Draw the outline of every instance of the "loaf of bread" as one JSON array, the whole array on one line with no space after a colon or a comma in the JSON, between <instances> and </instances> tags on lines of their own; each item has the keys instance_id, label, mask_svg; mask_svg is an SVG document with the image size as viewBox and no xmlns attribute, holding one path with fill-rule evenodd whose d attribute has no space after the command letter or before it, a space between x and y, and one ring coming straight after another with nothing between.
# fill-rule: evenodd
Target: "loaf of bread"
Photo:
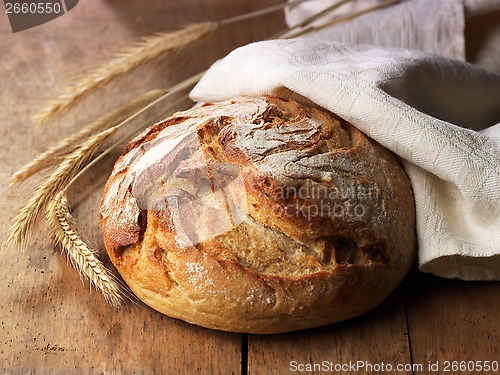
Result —
<instances>
[{"instance_id":1,"label":"loaf of bread","mask_svg":"<svg viewBox=\"0 0 500 375\"><path fill-rule=\"evenodd\" d=\"M208 104L179 113L151 127L131 142L118 160L106 185L101 208L101 223L105 244L111 260L132 291L146 304L164 314L201 326L226 331L256 333L278 333L335 323L363 314L384 300L404 278L415 258L416 250L414 202L409 180L393 154L348 123L326 110L274 97L241 97L224 103Z\"/></svg>"}]
</instances>

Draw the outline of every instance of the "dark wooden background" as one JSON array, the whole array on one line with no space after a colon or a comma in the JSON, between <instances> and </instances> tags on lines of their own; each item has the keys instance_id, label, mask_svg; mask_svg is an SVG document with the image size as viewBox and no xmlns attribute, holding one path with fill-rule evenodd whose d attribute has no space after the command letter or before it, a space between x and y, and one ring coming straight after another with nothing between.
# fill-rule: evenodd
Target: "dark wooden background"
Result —
<instances>
[{"instance_id":1,"label":"dark wooden background","mask_svg":"<svg viewBox=\"0 0 500 375\"><path fill-rule=\"evenodd\" d=\"M115 310L108 305L99 293L90 291L41 227L26 251L2 246L0 282L1 288L0 319L0 374L19 374L284 374L292 372L294 364L318 364L324 361L343 363L366 361L371 364L414 364L423 366L423 371L413 371L419 374L436 374L428 369L428 364L439 362L441 374L446 361L500 361L500 283L445 280L413 270L407 279L384 303L364 316L337 325L288 334L269 336L231 334L208 330L166 317L138 303L128 303L123 309ZM158 31L167 31L188 23L222 19L276 3L281 0L193 0L175 1L83 0L69 14L36 28L13 34L2 7L0 17L0 113L1 117L0 158L0 228L3 242L9 230L9 223L36 181L8 190L6 181L13 172L51 144L80 127L89 119L148 88L167 87L181 79L208 67L211 63L237 46L271 35L285 27L281 13L240 24L235 28L220 32L199 46L172 60L170 65L162 64L150 66L129 78L100 91L95 98L86 101L70 114L44 127L32 127L29 117L42 102L58 94L69 76L109 57L120 48L130 45L136 38ZM82 228L99 246L98 207L104 181L109 171L109 165L103 165L90 179L89 188L77 195L76 214ZM361 370L352 374L376 373Z\"/></svg>"}]
</instances>

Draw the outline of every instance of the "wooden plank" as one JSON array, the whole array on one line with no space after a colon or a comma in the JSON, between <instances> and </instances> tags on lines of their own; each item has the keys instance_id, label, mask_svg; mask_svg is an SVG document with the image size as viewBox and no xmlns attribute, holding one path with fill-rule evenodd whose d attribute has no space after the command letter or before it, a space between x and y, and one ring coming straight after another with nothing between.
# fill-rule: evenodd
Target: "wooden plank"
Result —
<instances>
[{"instance_id":1,"label":"wooden plank","mask_svg":"<svg viewBox=\"0 0 500 375\"><path fill-rule=\"evenodd\" d=\"M248 375L284 373L290 371L302 374L329 372L347 374L372 374L381 372L377 371L392 365L395 370L397 365L407 365L411 364L409 345L406 329L406 319L402 291L400 287L389 298L376 308L360 317L344 322L325 327L286 334L270 336L258 335L250 335L248 339Z\"/></svg>"},{"instance_id":2,"label":"wooden plank","mask_svg":"<svg viewBox=\"0 0 500 375\"><path fill-rule=\"evenodd\" d=\"M229 30L201 44L199 48L188 51L188 58L180 56L165 64L149 67L117 84L100 91L95 99L87 100L74 111L49 126L35 129L30 124L29 117L44 100L54 97L69 75L106 59L117 49L130 45L137 37L159 31L173 30L179 25L208 20L216 20L279 2L263 0L248 2L217 0L195 0L179 2L152 1L144 2L111 0L105 1L80 2L69 14L36 28L12 35L5 13L0 14L0 75L3 79L0 94L0 108L2 115L0 145L0 177L2 181L0 209L1 239L9 233L9 223L36 182L26 184L7 193L6 186L10 174L52 143L80 127L88 120L147 89L167 87L181 79L204 69L235 47L258 38L264 38L282 28L283 20L275 16L240 25L237 32ZM211 331L168 318L141 304L128 303L124 309L113 310L97 292L88 292L88 287L55 248L42 228L35 242L23 252L18 249L2 247L2 258L0 320L0 374L100 374L241 373L241 335ZM103 181L97 179L78 194L76 216L84 231L100 245L97 210ZM110 170L102 169L93 173L105 179Z\"/></svg>"},{"instance_id":3,"label":"wooden plank","mask_svg":"<svg viewBox=\"0 0 500 375\"><path fill-rule=\"evenodd\" d=\"M2 361L3 373L23 374L32 373L63 374L74 373L97 374L120 374L147 373L162 374L177 373L181 369L190 373L202 372L218 374L227 370L239 374L241 357L241 335L208 330L166 317L137 302L129 302L124 308L115 310L106 303L100 294L88 291L81 283L77 274L68 264L65 258L55 252L50 241L43 239L28 248L25 254L9 248L4 265L9 272L4 276L5 293L2 306ZM98 238L98 228L80 220L97 214L100 194L93 192L75 214L82 228L91 238Z\"/></svg>"},{"instance_id":4,"label":"wooden plank","mask_svg":"<svg viewBox=\"0 0 500 375\"><path fill-rule=\"evenodd\" d=\"M500 287L499 283L470 283L445 280L413 272L406 284L375 310L354 320L328 327L282 335L248 337L248 353L242 351L241 335L211 331L168 318L140 304L129 303L123 310L112 310L97 292L88 293L88 288L57 251L42 230L33 244L24 252L2 246L1 300L0 309L0 373L5 374L57 374L80 373L92 374L175 373L240 373L242 360L248 374L288 373L291 360L298 365L332 361L335 365L364 360L369 364L433 364L438 360L442 370L445 360L499 360ZM158 31L173 30L177 25L224 18L281 1L256 0L251 2L216 0L191 0L180 2L148 1L147 5L133 0L109 0L80 3L67 15L49 23L14 35L10 31L5 13L0 13L0 73L3 78L0 93L0 108L2 115L0 145L0 196L0 234L4 239L9 230L8 224L29 190L26 186L7 193L5 185L11 173L60 137L78 128L85 119L100 113L147 88L167 87L181 78L206 68L212 61L239 45L271 35L284 27L282 17L274 15L238 26L238 32L220 32L189 53L189 59L175 58L172 65L161 64L153 69L144 69L137 75L124 81L128 90L115 86L102 91L98 99L89 101L51 127L32 129L28 117L43 100L54 97L67 75L104 59L117 48L129 45L136 37ZM100 244L96 216L103 182L96 178L87 195L82 195L75 213L85 232ZM108 172L104 168L94 173L104 179ZM360 369L345 374L374 373ZM434 373L424 366L424 371L415 373Z\"/></svg>"},{"instance_id":5,"label":"wooden plank","mask_svg":"<svg viewBox=\"0 0 500 375\"><path fill-rule=\"evenodd\" d=\"M168 318L141 305L137 306L129 305L126 309L113 311L97 293L90 294L83 288L77 276L62 259L45 247L28 250L35 255L24 258L20 255L18 265L25 266L27 272L15 274L6 286L9 293L2 307L2 374L9 370L15 374L41 373L46 374L52 373L57 374L80 373L91 374L174 373L182 369L190 372L219 373L225 369L238 373L240 366L240 336L210 331ZM22 289L18 277L23 277ZM10 257L13 262L17 257Z\"/></svg>"},{"instance_id":6,"label":"wooden plank","mask_svg":"<svg viewBox=\"0 0 500 375\"><path fill-rule=\"evenodd\" d=\"M470 371L465 367L466 371L453 368L451 361L459 361L456 365L460 366L460 361L466 361L462 366L474 366L467 361L496 361L500 364L500 284L496 282L468 282L456 280L448 280L420 273L413 275L412 282L408 284L407 297L408 321L410 336L412 356L414 363L424 365L421 374L435 374L437 369L442 373L478 374L497 373L499 371ZM448 371L444 372L447 365ZM435 368L437 362L439 368Z\"/></svg>"}]
</instances>

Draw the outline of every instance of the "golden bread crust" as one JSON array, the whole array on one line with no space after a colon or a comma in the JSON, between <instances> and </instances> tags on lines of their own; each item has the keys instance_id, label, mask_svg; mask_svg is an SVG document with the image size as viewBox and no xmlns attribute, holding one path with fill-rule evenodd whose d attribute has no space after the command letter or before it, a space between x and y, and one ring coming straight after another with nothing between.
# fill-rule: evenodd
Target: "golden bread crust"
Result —
<instances>
[{"instance_id":1,"label":"golden bread crust","mask_svg":"<svg viewBox=\"0 0 500 375\"><path fill-rule=\"evenodd\" d=\"M394 156L390 152L349 124L327 111L274 97L242 97L225 103L209 104L177 114L147 130L129 144L118 161L106 185L101 208L101 223L106 247L113 263L136 295L148 305L167 315L210 328L228 331L258 333L277 333L334 323L362 314L381 302L397 286L408 271L415 257L415 208L409 180Z\"/></svg>"}]
</instances>

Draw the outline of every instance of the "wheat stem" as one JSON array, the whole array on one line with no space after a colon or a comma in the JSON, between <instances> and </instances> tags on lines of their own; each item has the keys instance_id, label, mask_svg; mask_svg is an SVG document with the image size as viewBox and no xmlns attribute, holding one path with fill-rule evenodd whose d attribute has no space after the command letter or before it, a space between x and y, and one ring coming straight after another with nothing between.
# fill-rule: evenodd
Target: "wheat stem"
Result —
<instances>
[{"instance_id":1,"label":"wheat stem","mask_svg":"<svg viewBox=\"0 0 500 375\"><path fill-rule=\"evenodd\" d=\"M75 133L64 139L54 146L52 146L25 165L11 177L9 184L11 186L23 181L46 168L61 158L78 148L81 142L93 134L124 120L140 108L150 103L165 93L165 90L151 90L138 98L104 115Z\"/></svg>"},{"instance_id":2,"label":"wheat stem","mask_svg":"<svg viewBox=\"0 0 500 375\"><path fill-rule=\"evenodd\" d=\"M317 14L313 16L308 18L297 25L292 27L287 28L269 39L279 38L284 36L287 33L298 28L306 26L310 23L339 7L353 0L341 0L341 1L331 6ZM206 72L205 70L182 81L176 85L170 90L178 88L181 89L187 86L196 84ZM230 23L231 22L237 22L230 19L224 21L220 21L219 23L224 22ZM292 5L300 2L295 2L293 3L287 3L281 5ZM162 101L162 98L157 99ZM310 0L303 0L308 1Z\"/></svg>"},{"instance_id":3,"label":"wheat stem","mask_svg":"<svg viewBox=\"0 0 500 375\"><path fill-rule=\"evenodd\" d=\"M13 176L13 183L21 181L42 169L57 155L63 157L63 161L42 185L38 187L14 220L8 241L22 247L26 243L30 230L41 213L45 210L46 218L55 237L67 253L73 265L81 275L89 279L91 284L101 291L109 302L115 305L120 303L123 292L114 277L99 260L94 250L83 239L78 231L65 194L67 188L72 184L86 171L125 139L129 139L129 135L115 143L100 155L91 161L94 154L117 130L157 104L191 87L198 82L205 72L201 72L178 83L166 91L157 91L147 100L142 101L128 111L118 114L120 108L100 118L74 135L67 138L30 163ZM187 45L194 43L215 31L218 27L258 16L309 0L300 0L294 3L281 4L243 15L216 22L191 25L177 32L160 34L146 38L140 43L99 68L92 70L62 95L39 112L36 117L38 123L44 123L60 113L69 109L89 93L116 78L148 62L165 57ZM298 25L288 28L272 38L291 38L293 31L304 27L293 36L316 30L321 27L310 27L311 23L328 13L352 0L341 0L319 13L306 19ZM351 15L336 19L331 22L342 22L398 1L388 0L383 3Z\"/></svg>"},{"instance_id":4,"label":"wheat stem","mask_svg":"<svg viewBox=\"0 0 500 375\"><path fill-rule=\"evenodd\" d=\"M296 25L289 27L282 31L274 35L270 39L279 39L283 38L287 39L291 38L287 35L292 31L304 27L308 25L327 14L349 2L354 0L342 0L333 4L327 8L303 20L303 21Z\"/></svg>"},{"instance_id":5,"label":"wheat stem","mask_svg":"<svg viewBox=\"0 0 500 375\"><path fill-rule=\"evenodd\" d=\"M278 4L264 8L254 11L239 15L234 17L228 18L218 22L220 26L223 26L243 21L255 18L272 13L278 11L287 7L291 7L306 2L313 1L315 0L299 0L292 2L286 2Z\"/></svg>"},{"instance_id":6,"label":"wheat stem","mask_svg":"<svg viewBox=\"0 0 500 375\"><path fill-rule=\"evenodd\" d=\"M145 127L151 124L154 124L166 117L165 113L171 113L175 112L179 108L184 107L183 104L191 102L188 96L186 95L174 103L170 106L163 112L145 122L146 126L141 126L128 133L112 144L110 145L101 153L86 165L82 168L78 174L74 176L68 185L68 187L74 183L77 180L86 172L94 166L98 164L108 155L115 149L119 146L124 144L145 129Z\"/></svg>"},{"instance_id":7,"label":"wheat stem","mask_svg":"<svg viewBox=\"0 0 500 375\"><path fill-rule=\"evenodd\" d=\"M71 108L80 100L96 89L125 74L153 60L158 60L169 56L187 46L199 41L214 32L220 26L215 22L205 22L196 24L189 25L175 32L163 33L147 37L134 46L125 50L115 58L83 75L80 79L76 80L64 93L54 100L51 101L34 116L34 121L39 124L44 124L59 114Z\"/></svg>"},{"instance_id":8,"label":"wheat stem","mask_svg":"<svg viewBox=\"0 0 500 375\"><path fill-rule=\"evenodd\" d=\"M69 258L74 268L78 271L80 275L89 280L90 285L101 291L107 301L114 306L121 305L122 296L125 295L123 288L109 271L98 258L95 251L83 240L81 235L77 230L76 224L71 214L68 202L64 191L60 191L53 199L48 206L46 217L55 238L62 246Z\"/></svg>"},{"instance_id":9,"label":"wheat stem","mask_svg":"<svg viewBox=\"0 0 500 375\"><path fill-rule=\"evenodd\" d=\"M318 26L310 26L293 34L287 34L286 38L295 38L307 33L317 31L334 25L340 23L352 20L363 15L395 4L400 2L400 0L387 0L382 2L381 2L374 5L361 10L357 11L353 13L338 17L322 25Z\"/></svg>"},{"instance_id":10,"label":"wheat stem","mask_svg":"<svg viewBox=\"0 0 500 375\"><path fill-rule=\"evenodd\" d=\"M82 145L67 156L60 165L39 188L37 188L32 196L14 219L7 241L23 248L30 231L40 214L44 210L48 203L60 190L65 188L73 177L77 174L79 170L89 162L93 154L103 145L105 141L124 125L130 122L149 109L160 102L190 87L200 79L201 73L181 82L175 85L162 95L137 111L118 124L89 138Z\"/></svg>"},{"instance_id":11,"label":"wheat stem","mask_svg":"<svg viewBox=\"0 0 500 375\"><path fill-rule=\"evenodd\" d=\"M67 186L69 182L84 165L87 164L91 157L104 142L118 130L118 126L114 126L91 137L86 141L77 149L67 156L60 165L49 177L46 181L39 186L31 196L15 218L11 227L11 231L8 237L8 242L16 244L18 246L23 247L28 237L30 231L42 211L46 209L48 203L53 199L56 194Z\"/></svg>"},{"instance_id":12,"label":"wheat stem","mask_svg":"<svg viewBox=\"0 0 500 375\"><path fill-rule=\"evenodd\" d=\"M68 256L72 265L81 275L89 280L91 285L102 292L106 300L114 306L119 305L126 289L120 284L98 258L95 251L87 241L85 241L78 231L76 222L70 212L70 208L65 194L67 189L84 173L94 165L102 160L102 158L120 144L131 138L132 134L129 133L110 146L103 152L84 167L69 182L65 188L58 193L48 205L46 218L52 231L54 236ZM167 110L167 112L173 111L184 103L188 98L187 95L171 105ZM146 123L149 124L164 117L164 113L156 116ZM136 133L143 130L143 125L131 133Z\"/></svg>"}]
</instances>

